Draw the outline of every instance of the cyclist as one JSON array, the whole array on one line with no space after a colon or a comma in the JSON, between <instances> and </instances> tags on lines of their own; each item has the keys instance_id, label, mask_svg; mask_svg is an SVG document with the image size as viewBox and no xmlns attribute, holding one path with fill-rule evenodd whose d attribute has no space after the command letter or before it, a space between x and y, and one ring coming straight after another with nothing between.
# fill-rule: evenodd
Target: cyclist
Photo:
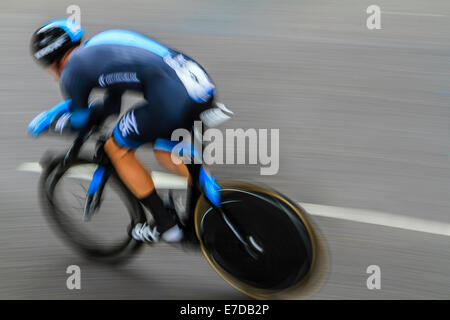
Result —
<instances>
[{"instance_id":1,"label":"cyclist","mask_svg":"<svg viewBox=\"0 0 450 320\"><path fill-rule=\"evenodd\" d=\"M167 141L175 129L180 128L191 129L194 121L200 118L203 111L213 108L214 85L203 68L190 58L151 39L140 34L126 30L110 30L97 34L82 45L83 30L80 25L65 19L48 22L41 27L32 35L31 48L33 57L60 83L61 90L66 100L37 116L29 125L29 133L35 137L48 129L60 133L83 130L110 115L120 115L122 93L128 90L142 92L144 101L126 112L119 121L104 148L118 174L128 188L154 216L155 224L136 225L131 232L134 239L153 243L162 239L167 242L177 242L183 239L183 232L175 210L165 206L156 191L151 175L142 165L136 157L136 149L144 143L152 143L156 160L165 168L189 179L189 172L183 163L178 164L172 161L170 150L173 145ZM103 101L89 101L89 95L94 88L102 88L106 89ZM203 187L215 185L213 178L208 174L203 174Z\"/></svg>"}]
</instances>

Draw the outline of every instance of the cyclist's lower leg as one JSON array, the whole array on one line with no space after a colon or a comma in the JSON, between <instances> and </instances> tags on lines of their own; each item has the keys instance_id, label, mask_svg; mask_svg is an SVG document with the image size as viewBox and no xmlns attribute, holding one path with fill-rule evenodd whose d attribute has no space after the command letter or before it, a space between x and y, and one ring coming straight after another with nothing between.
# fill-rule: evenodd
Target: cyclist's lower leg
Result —
<instances>
[{"instance_id":1,"label":"cyclist's lower leg","mask_svg":"<svg viewBox=\"0 0 450 320\"><path fill-rule=\"evenodd\" d=\"M156 191L153 180L150 174L143 166L136 157L135 150L131 150L123 147L117 144L112 136L105 144L105 150L109 157L120 178L129 189L151 212L155 220L157 226L156 231L160 234L163 234L163 239L167 241L179 241L181 230L178 230L178 219L176 214L173 210L168 211L164 206L163 202ZM146 234L152 239L144 239L150 241L157 241L157 235L153 234ZM166 230L172 232L167 232L167 236L165 237ZM176 231L174 235L173 229ZM153 233L155 230L151 230Z\"/></svg>"}]
</instances>

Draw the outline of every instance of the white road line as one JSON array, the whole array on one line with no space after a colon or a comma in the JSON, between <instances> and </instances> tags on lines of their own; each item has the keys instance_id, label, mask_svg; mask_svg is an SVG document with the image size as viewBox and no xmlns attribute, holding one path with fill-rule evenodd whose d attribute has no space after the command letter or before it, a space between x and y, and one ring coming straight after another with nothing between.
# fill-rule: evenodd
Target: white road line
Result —
<instances>
[{"instance_id":1,"label":"white road line","mask_svg":"<svg viewBox=\"0 0 450 320\"><path fill-rule=\"evenodd\" d=\"M310 215L346 220L363 223L383 226L421 232L446 236L450 236L450 223L441 222L387 213L363 209L348 208L304 203L299 203Z\"/></svg>"},{"instance_id":2,"label":"white road line","mask_svg":"<svg viewBox=\"0 0 450 320\"><path fill-rule=\"evenodd\" d=\"M154 181L156 187L162 189L186 189L187 185L186 179L177 176L169 173L160 172L156 171L152 171L152 177ZM94 165L81 165L73 169L68 172L68 177L81 179L86 180L91 180L94 172L96 168ZM39 163L33 162L28 162L20 165L17 169L19 171L33 172L40 173L42 169Z\"/></svg>"},{"instance_id":3,"label":"white road line","mask_svg":"<svg viewBox=\"0 0 450 320\"><path fill-rule=\"evenodd\" d=\"M395 15L415 16L434 17L443 17L446 15L439 14L421 13L404 12L388 11L381 11L382 14Z\"/></svg>"},{"instance_id":4,"label":"white road line","mask_svg":"<svg viewBox=\"0 0 450 320\"><path fill-rule=\"evenodd\" d=\"M405 216L363 209L348 208L306 203L299 203L310 215L345 220L363 223L383 226L433 234L446 236L450 236L450 223L440 222ZM186 189L187 184L185 179L172 174L156 171L152 171L152 175L156 188L165 189ZM95 165L81 165L70 172L68 176L81 179L90 180L95 169ZM31 163L23 163L16 169L20 171L33 172L41 173L42 169L38 163L33 162Z\"/></svg>"}]
</instances>

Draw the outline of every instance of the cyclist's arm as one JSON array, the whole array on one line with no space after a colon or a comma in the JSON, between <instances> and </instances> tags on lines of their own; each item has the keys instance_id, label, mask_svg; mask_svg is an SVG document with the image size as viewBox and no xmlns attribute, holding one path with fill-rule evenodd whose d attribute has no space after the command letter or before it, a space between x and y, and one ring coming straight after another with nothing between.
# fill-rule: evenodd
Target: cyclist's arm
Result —
<instances>
[{"instance_id":1,"label":"cyclist's arm","mask_svg":"<svg viewBox=\"0 0 450 320\"><path fill-rule=\"evenodd\" d=\"M97 99L89 103L89 96L91 91L97 84L98 75L91 72L83 68L83 62L79 60L79 63L72 62L68 69L64 71L60 81L61 89L62 93L68 98L72 99L70 111L74 113L83 114L81 118L85 119L89 115L88 123L84 123L84 125L94 122L98 122L105 119L111 115L120 115L121 100L124 90L116 88L108 88L105 94L103 100ZM71 123L74 128L79 127L83 127L83 123L77 123ZM79 57L73 57L76 59Z\"/></svg>"},{"instance_id":2,"label":"cyclist's arm","mask_svg":"<svg viewBox=\"0 0 450 320\"><path fill-rule=\"evenodd\" d=\"M70 122L71 127L76 130L80 130L88 124L91 118L89 108L89 101L88 101L90 93L93 88L90 79L84 71L81 62L67 67L63 72L60 79L60 86L62 94L66 99L71 99L71 102L69 106L69 112L71 113Z\"/></svg>"}]
</instances>

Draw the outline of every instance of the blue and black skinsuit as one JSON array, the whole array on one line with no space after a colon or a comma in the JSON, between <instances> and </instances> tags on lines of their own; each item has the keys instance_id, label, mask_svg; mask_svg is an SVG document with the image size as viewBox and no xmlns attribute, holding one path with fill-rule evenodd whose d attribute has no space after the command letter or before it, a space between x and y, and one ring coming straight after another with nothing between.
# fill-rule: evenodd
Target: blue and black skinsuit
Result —
<instances>
[{"instance_id":1,"label":"blue and black skinsuit","mask_svg":"<svg viewBox=\"0 0 450 320\"><path fill-rule=\"evenodd\" d=\"M68 109L75 115L70 119L72 127L76 129L86 126L88 122L110 115L120 113L122 95L127 90L142 92L145 100L124 114L114 130L114 138L118 144L126 148L135 149L144 143L152 143L159 138L170 139L173 130L180 128L190 129L201 112L211 107L214 95L214 86L204 69L192 59L153 40L137 33L125 30L110 30L95 35L82 46L71 53L61 74L60 84L63 94L69 101ZM94 88L106 88L103 102L95 102L89 105L89 95Z\"/></svg>"}]
</instances>

